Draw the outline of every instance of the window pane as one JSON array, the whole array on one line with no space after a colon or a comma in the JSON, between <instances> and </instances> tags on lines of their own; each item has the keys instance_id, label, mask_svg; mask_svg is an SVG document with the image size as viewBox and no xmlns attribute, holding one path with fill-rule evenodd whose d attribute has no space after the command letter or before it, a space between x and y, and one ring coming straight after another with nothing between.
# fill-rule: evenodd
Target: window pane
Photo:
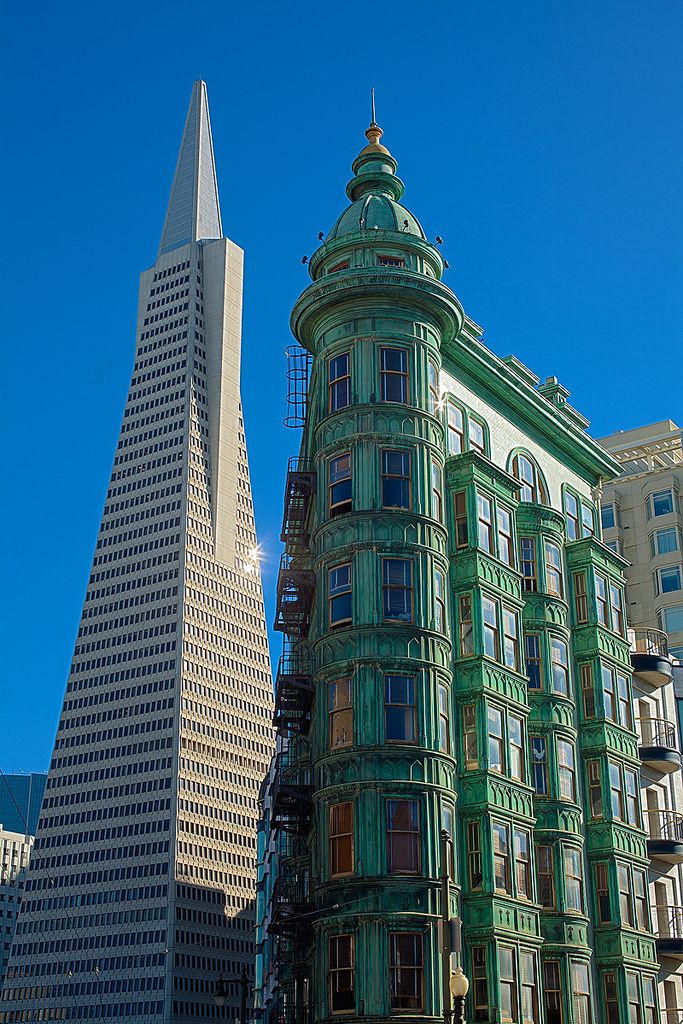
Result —
<instances>
[{"instance_id":1,"label":"window pane","mask_svg":"<svg viewBox=\"0 0 683 1024\"><path fill-rule=\"evenodd\" d=\"M330 1008L333 1013L341 1013L353 1011L355 1007L354 937L351 935L331 936L329 942L329 978Z\"/></svg>"},{"instance_id":2,"label":"window pane","mask_svg":"<svg viewBox=\"0 0 683 1024\"><path fill-rule=\"evenodd\" d=\"M656 531L655 536L655 545L657 554L663 554L678 550L678 536L675 528L667 528Z\"/></svg>"},{"instance_id":3,"label":"window pane","mask_svg":"<svg viewBox=\"0 0 683 1024\"><path fill-rule=\"evenodd\" d=\"M387 843L388 871L393 872L416 873L419 869L419 806L416 800L387 800Z\"/></svg>"},{"instance_id":4,"label":"window pane","mask_svg":"<svg viewBox=\"0 0 683 1024\"><path fill-rule=\"evenodd\" d=\"M390 961L390 1001L392 1010L407 1010L418 1011L423 1009L423 957L421 933L397 932L389 935Z\"/></svg>"},{"instance_id":5,"label":"window pane","mask_svg":"<svg viewBox=\"0 0 683 1024\"><path fill-rule=\"evenodd\" d=\"M415 679L409 676L387 675L385 679L385 728L387 741L415 743L416 739Z\"/></svg>"},{"instance_id":6,"label":"window pane","mask_svg":"<svg viewBox=\"0 0 683 1024\"><path fill-rule=\"evenodd\" d=\"M351 745L353 741L353 719L351 679L347 678L331 683L329 691L330 745L331 749Z\"/></svg>"},{"instance_id":7,"label":"window pane","mask_svg":"<svg viewBox=\"0 0 683 1024\"><path fill-rule=\"evenodd\" d=\"M615 527L616 523L615 516L615 505L613 504L601 505L601 521L603 530Z\"/></svg>"},{"instance_id":8,"label":"window pane","mask_svg":"<svg viewBox=\"0 0 683 1024\"><path fill-rule=\"evenodd\" d=\"M654 516L658 516L668 514L674 512L674 504L673 493L670 489L664 491L656 492L651 495L652 510Z\"/></svg>"},{"instance_id":9,"label":"window pane","mask_svg":"<svg viewBox=\"0 0 683 1024\"><path fill-rule=\"evenodd\" d=\"M411 480L410 453L406 451L382 449L382 503L384 508L410 508L410 486Z\"/></svg>"},{"instance_id":10,"label":"window pane","mask_svg":"<svg viewBox=\"0 0 683 1024\"><path fill-rule=\"evenodd\" d=\"M383 614L385 620L412 621L412 561L408 559L402 559L384 558L383 563Z\"/></svg>"}]
</instances>

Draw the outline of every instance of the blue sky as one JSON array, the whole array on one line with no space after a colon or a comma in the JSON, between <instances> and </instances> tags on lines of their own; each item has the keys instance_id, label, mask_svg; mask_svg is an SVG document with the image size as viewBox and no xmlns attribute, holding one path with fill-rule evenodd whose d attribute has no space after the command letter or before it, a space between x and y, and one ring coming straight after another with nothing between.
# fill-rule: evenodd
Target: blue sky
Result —
<instances>
[{"instance_id":1,"label":"blue sky","mask_svg":"<svg viewBox=\"0 0 683 1024\"><path fill-rule=\"evenodd\" d=\"M282 427L289 310L308 279L300 261L342 210L351 161L364 141L371 85L377 89L378 118L407 187L405 200L431 236L443 235L450 284L499 356L512 352L541 376L557 375L598 435L670 417L682 422L682 188L683 6L676 0L573 0L491 0L355 5L259 3L188 3L48 4L44 1L7 10L4 26L6 85L2 195L9 200L4 216L6 497L2 504L8 573L3 591L4 673L0 765L5 771L47 769L133 360L138 274L155 259L191 85L200 76L208 83L225 232L246 250L243 393L269 621L272 615L284 468L299 435Z\"/></svg>"}]
</instances>

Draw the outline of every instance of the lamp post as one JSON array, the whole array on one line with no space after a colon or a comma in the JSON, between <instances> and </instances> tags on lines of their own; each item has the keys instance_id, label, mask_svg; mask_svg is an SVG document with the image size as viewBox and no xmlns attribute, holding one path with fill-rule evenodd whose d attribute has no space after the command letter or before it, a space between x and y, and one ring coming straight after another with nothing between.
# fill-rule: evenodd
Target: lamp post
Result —
<instances>
[{"instance_id":1,"label":"lamp post","mask_svg":"<svg viewBox=\"0 0 683 1024\"><path fill-rule=\"evenodd\" d=\"M464 1001L469 989L469 980L464 974L461 967L457 967L451 975L449 983L449 987L453 1003L453 1024L464 1024Z\"/></svg>"},{"instance_id":2,"label":"lamp post","mask_svg":"<svg viewBox=\"0 0 683 1024\"><path fill-rule=\"evenodd\" d=\"M241 974L237 977L229 978L225 978L221 975L217 981L214 996L214 1001L217 1007L224 1007L227 999L230 994L230 984L235 983L239 984L240 990L240 1024L247 1024L246 1017L246 1013L247 995L249 983L249 979L245 968L243 968Z\"/></svg>"}]
</instances>

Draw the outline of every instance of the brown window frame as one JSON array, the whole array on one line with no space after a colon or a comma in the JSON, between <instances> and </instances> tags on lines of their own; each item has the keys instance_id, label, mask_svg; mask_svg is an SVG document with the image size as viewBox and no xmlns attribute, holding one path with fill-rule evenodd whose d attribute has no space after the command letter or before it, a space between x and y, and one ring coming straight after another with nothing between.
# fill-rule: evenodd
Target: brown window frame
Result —
<instances>
[{"instance_id":1,"label":"brown window frame","mask_svg":"<svg viewBox=\"0 0 683 1024\"><path fill-rule=\"evenodd\" d=\"M349 877L353 875L355 868L355 810L353 801L341 801L329 806L328 813L329 861L330 878ZM345 840L349 845L349 859L350 867L342 870L335 870L341 858L340 848ZM350 831L341 831L342 826L347 824L341 820L344 813L348 813L350 808Z\"/></svg>"},{"instance_id":2,"label":"brown window frame","mask_svg":"<svg viewBox=\"0 0 683 1024\"><path fill-rule=\"evenodd\" d=\"M425 1008L424 943L424 932L396 931L389 933L389 974L390 1010L391 1014L423 1014ZM401 959L396 940L400 936L411 936L415 942L416 955L414 964L400 964ZM396 994L400 985L400 978L401 972L409 972L414 975L412 989L414 994L407 998L415 1000L412 1005L404 1005Z\"/></svg>"},{"instance_id":3,"label":"brown window frame","mask_svg":"<svg viewBox=\"0 0 683 1024\"><path fill-rule=\"evenodd\" d=\"M333 750L342 749L353 745L353 694L352 677L348 676L329 682L328 709L328 749ZM343 716L350 719L350 736L347 741L334 743L335 721ZM339 705L337 701L337 690L342 684L346 685L348 696L348 703Z\"/></svg>"},{"instance_id":4,"label":"brown window frame","mask_svg":"<svg viewBox=\"0 0 683 1024\"><path fill-rule=\"evenodd\" d=\"M355 958L355 935L351 933L342 933L337 935L329 935L328 940L328 994L330 1014L334 1016L348 1015L356 1012ZM351 987L348 989L336 989L337 993L342 991L351 993L350 1000L354 1005L346 1008L334 1008L334 981L345 975L350 975ZM339 946L341 942L348 939L348 965L339 966ZM336 951L333 956L333 947Z\"/></svg>"},{"instance_id":5,"label":"brown window frame","mask_svg":"<svg viewBox=\"0 0 683 1024\"><path fill-rule=\"evenodd\" d=\"M421 871L420 814L420 801L416 799L409 799L390 797L385 800L386 826L387 870L388 874L412 875L419 875ZM411 817L414 809L415 813L414 827L406 828L392 828L392 813L398 813L396 805L409 805ZM411 859L415 862L413 867L395 866L395 862L398 858L394 844L402 842L399 837L408 837L405 841L409 843Z\"/></svg>"},{"instance_id":6,"label":"brown window frame","mask_svg":"<svg viewBox=\"0 0 683 1024\"><path fill-rule=\"evenodd\" d=\"M328 413L333 413L349 407L351 403L351 352L348 350L332 356L328 359ZM338 360L345 357L346 359L346 372L334 378L331 376L333 364ZM346 390L348 400L342 404L338 404L336 397L336 388L346 381Z\"/></svg>"}]
</instances>

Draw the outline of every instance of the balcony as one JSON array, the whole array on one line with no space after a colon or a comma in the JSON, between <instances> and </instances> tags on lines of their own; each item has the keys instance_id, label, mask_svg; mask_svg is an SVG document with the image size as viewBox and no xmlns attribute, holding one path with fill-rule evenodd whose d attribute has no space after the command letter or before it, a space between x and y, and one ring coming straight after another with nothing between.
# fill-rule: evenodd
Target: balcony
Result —
<instances>
[{"instance_id":1,"label":"balcony","mask_svg":"<svg viewBox=\"0 0 683 1024\"><path fill-rule=\"evenodd\" d=\"M638 723L640 737L639 744L639 756L645 766L664 775L680 770L682 762L681 753L679 749L677 732L674 724L665 720L654 718L639 718Z\"/></svg>"},{"instance_id":2,"label":"balcony","mask_svg":"<svg viewBox=\"0 0 683 1024\"><path fill-rule=\"evenodd\" d=\"M306 564L306 558L284 552L281 558L277 587L275 628L299 639L307 636L310 625L310 617L315 587L315 574Z\"/></svg>"},{"instance_id":3,"label":"balcony","mask_svg":"<svg viewBox=\"0 0 683 1024\"><path fill-rule=\"evenodd\" d=\"M631 646L631 660L634 676L648 683L653 687L661 687L672 680L672 662L668 652L667 634L658 629L642 627L635 627L628 630L628 636Z\"/></svg>"},{"instance_id":4,"label":"balcony","mask_svg":"<svg viewBox=\"0 0 683 1024\"><path fill-rule=\"evenodd\" d=\"M268 931L305 943L310 936L311 903L309 892L309 877L307 868L299 867L290 869L288 865L282 865L281 874L275 884L272 897L272 914Z\"/></svg>"},{"instance_id":5,"label":"balcony","mask_svg":"<svg viewBox=\"0 0 683 1024\"><path fill-rule=\"evenodd\" d=\"M301 834L307 830L312 811L312 791L310 764L298 757L298 745L291 742L277 755L275 774L272 790L271 822L273 827Z\"/></svg>"},{"instance_id":6,"label":"balcony","mask_svg":"<svg viewBox=\"0 0 683 1024\"><path fill-rule=\"evenodd\" d=\"M647 841L648 857L670 864L676 864L683 863L683 815L677 812L668 810L651 810L646 812L649 837Z\"/></svg>"},{"instance_id":7,"label":"balcony","mask_svg":"<svg viewBox=\"0 0 683 1024\"><path fill-rule=\"evenodd\" d=\"M291 458L288 464L284 500L284 509L281 539L290 550L307 548L310 540L307 524L310 508L316 485L316 474L313 468L313 461L308 459Z\"/></svg>"},{"instance_id":8,"label":"balcony","mask_svg":"<svg viewBox=\"0 0 683 1024\"><path fill-rule=\"evenodd\" d=\"M273 722L279 733L288 736L297 733L307 736L311 723L311 709L314 693L314 688L310 663L307 658L296 653L285 653L280 659L277 672L275 706Z\"/></svg>"},{"instance_id":9,"label":"balcony","mask_svg":"<svg viewBox=\"0 0 683 1024\"><path fill-rule=\"evenodd\" d=\"M656 945L658 956L683 962L683 907L677 906L655 906L657 926Z\"/></svg>"}]
</instances>

